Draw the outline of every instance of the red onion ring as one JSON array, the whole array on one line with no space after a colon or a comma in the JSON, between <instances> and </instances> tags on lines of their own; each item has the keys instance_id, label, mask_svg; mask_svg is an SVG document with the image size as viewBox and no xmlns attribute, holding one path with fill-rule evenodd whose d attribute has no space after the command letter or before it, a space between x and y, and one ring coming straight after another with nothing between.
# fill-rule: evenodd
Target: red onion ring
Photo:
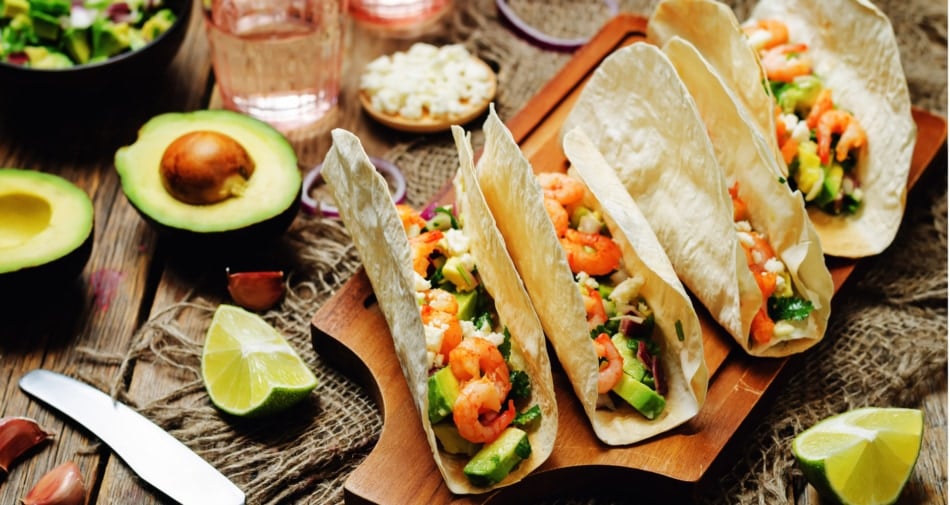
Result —
<instances>
[{"instance_id":1,"label":"red onion ring","mask_svg":"<svg viewBox=\"0 0 950 505\"><path fill-rule=\"evenodd\" d=\"M327 217L339 217L338 208L324 200L318 202L310 195L310 191L322 180L321 174L322 163L317 165L306 174L302 183L301 201L303 210L307 213L312 215L318 212ZM395 203L401 203L406 199L407 185L405 177L402 173L393 163L380 158L370 157L371 162L380 173L395 185L392 196Z\"/></svg>"},{"instance_id":2,"label":"red onion ring","mask_svg":"<svg viewBox=\"0 0 950 505\"><path fill-rule=\"evenodd\" d=\"M555 37L544 33L526 22L515 13L513 9L508 5L507 0L496 0L496 5L504 20L517 32L530 41L543 48L561 51L573 51L587 43L590 37L572 39ZM612 18L620 11L616 0L604 0Z\"/></svg>"}]
</instances>

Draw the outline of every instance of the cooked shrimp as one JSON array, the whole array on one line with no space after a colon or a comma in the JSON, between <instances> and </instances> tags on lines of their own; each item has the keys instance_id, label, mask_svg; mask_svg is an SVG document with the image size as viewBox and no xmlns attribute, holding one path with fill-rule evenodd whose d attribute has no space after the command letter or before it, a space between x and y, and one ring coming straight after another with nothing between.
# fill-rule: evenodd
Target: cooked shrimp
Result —
<instances>
[{"instance_id":1,"label":"cooked shrimp","mask_svg":"<svg viewBox=\"0 0 950 505\"><path fill-rule=\"evenodd\" d=\"M728 190L732 199L734 214L734 220L735 222L747 220L749 219L748 209L746 203L738 195L738 180Z\"/></svg>"},{"instance_id":2,"label":"cooked shrimp","mask_svg":"<svg viewBox=\"0 0 950 505\"><path fill-rule=\"evenodd\" d=\"M769 49L776 46L787 43L789 38L788 29L784 22L774 19L761 19L750 25L745 26L743 29L748 36L752 39L758 49Z\"/></svg>"},{"instance_id":3,"label":"cooked shrimp","mask_svg":"<svg viewBox=\"0 0 950 505\"><path fill-rule=\"evenodd\" d=\"M840 109L834 109L826 112L819 119L816 132L816 138L818 143L817 152L823 164L828 164L830 157L830 151L833 134L840 134L835 150L836 160L840 162L845 160L851 150L862 147L866 141L866 134L857 119L849 113Z\"/></svg>"},{"instance_id":4,"label":"cooked shrimp","mask_svg":"<svg viewBox=\"0 0 950 505\"><path fill-rule=\"evenodd\" d=\"M819 93L806 118L806 124L811 129L815 129L822 115L826 112L834 108L830 89L824 88Z\"/></svg>"},{"instance_id":5,"label":"cooked shrimp","mask_svg":"<svg viewBox=\"0 0 950 505\"><path fill-rule=\"evenodd\" d=\"M497 347L487 340L479 337L471 337L465 339L449 353L449 364L455 377L462 382L482 378L488 378L499 387L504 397L510 389L509 369L503 357Z\"/></svg>"},{"instance_id":6,"label":"cooked shrimp","mask_svg":"<svg viewBox=\"0 0 950 505\"><path fill-rule=\"evenodd\" d=\"M774 329L775 325L773 320L768 315L765 307L761 307L753 319L750 330L750 335L754 344L764 344L769 342L774 334Z\"/></svg>"},{"instance_id":7,"label":"cooked shrimp","mask_svg":"<svg viewBox=\"0 0 950 505\"><path fill-rule=\"evenodd\" d=\"M558 237L563 236L569 225L569 219L568 212L561 203L551 198L545 197L544 200L544 206L553 224Z\"/></svg>"},{"instance_id":8,"label":"cooked shrimp","mask_svg":"<svg viewBox=\"0 0 950 505\"><path fill-rule=\"evenodd\" d=\"M436 310L454 315L458 313L459 306L457 300L453 294L445 290L436 288L425 291L425 303Z\"/></svg>"},{"instance_id":9,"label":"cooked shrimp","mask_svg":"<svg viewBox=\"0 0 950 505\"><path fill-rule=\"evenodd\" d=\"M451 352L459 345L463 337L462 329L458 319L455 315L438 310L429 305L423 305L420 310L421 317L424 324L444 329L440 346L439 353L445 356L451 356Z\"/></svg>"},{"instance_id":10,"label":"cooked shrimp","mask_svg":"<svg viewBox=\"0 0 950 505\"><path fill-rule=\"evenodd\" d=\"M487 377L483 377L463 384L453 408L453 419L461 437L473 443L487 443L496 439L511 423L515 416L514 400L509 400L505 411L500 413L502 402L508 393L502 393L494 382Z\"/></svg>"},{"instance_id":11,"label":"cooked shrimp","mask_svg":"<svg viewBox=\"0 0 950 505\"><path fill-rule=\"evenodd\" d=\"M573 229L568 229L560 241L567 255L567 260L573 273L584 272L593 276L606 275L618 268L622 253L618 245L609 237L598 234L581 232Z\"/></svg>"},{"instance_id":12,"label":"cooked shrimp","mask_svg":"<svg viewBox=\"0 0 950 505\"><path fill-rule=\"evenodd\" d=\"M623 360L616 347L610 338L607 333L601 333L593 342L598 358L607 360L600 365L598 376L598 393L603 394L608 392L620 381L623 370Z\"/></svg>"},{"instance_id":13,"label":"cooked shrimp","mask_svg":"<svg viewBox=\"0 0 950 505\"><path fill-rule=\"evenodd\" d=\"M439 230L434 230L419 234L409 239L412 252L413 270L425 278L430 262L429 256L437 250L439 243L443 237L443 232Z\"/></svg>"},{"instance_id":14,"label":"cooked shrimp","mask_svg":"<svg viewBox=\"0 0 950 505\"><path fill-rule=\"evenodd\" d=\"M412 236L419 233L422 229L426 227L427 223L415 209L406 204L397 204L396 207L404 229L408 235Z\"/></svg>"},{"instance_id":15,"label":"cooked shrimp","mask_svg":"<svg viewBox=\"0 0 950 505\"><path fill-rule=\"evenodd\" d=\"M544 193L545 197L553 199L566 207L576 203L583 199L585 192L585 188L582 182L566 174L558 172L543 172L536 175Z\"/></svg>"},{"instance_id":16,"label":"cooked shrimp","mask_svg":"<svg viewBox=\"0 0 950 505\"><path fill-rule=\"evenodd\" d=\"M784 82L792 82L796 77L811 74L811 60L803 54L807 49L807 44L799 44L787 44L774 47L762 53L761 61L769 80Z\"/></svg>"},{"instance_id":17,"label":"cooked shrimp","mask_svg":"<svg viewBox=\"0 0 950 505\"><path fill-rule=\"evenodd\" d=\"M602 298L598 290L585 286L581 286L581 289L586 291L584 298L584 304L588 322L590 327L594 328L599 325L604 324L607 320L607 315Z\"/></svg>"}]
</instances>

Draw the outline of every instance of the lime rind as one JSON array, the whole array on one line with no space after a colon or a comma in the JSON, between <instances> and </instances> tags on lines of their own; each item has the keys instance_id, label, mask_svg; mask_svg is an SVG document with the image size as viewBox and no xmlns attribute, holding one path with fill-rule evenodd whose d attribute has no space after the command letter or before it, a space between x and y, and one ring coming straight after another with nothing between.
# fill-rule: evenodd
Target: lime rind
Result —
<instances>
[{"instance_id":1,"label":"lime rind","mask_svg":"<svg viewBox=\"0 0 950 505\"><path fill-rule=\"evenodd\" d=\"M921 448L923 425L922 411L914 409L882 408L869 407L844 413L824 420L798 435L792 442L793 453L805 477L827 501L849 505L867 505L890 504L897 501L915 466Z\"/></svg>"}]
</instances>

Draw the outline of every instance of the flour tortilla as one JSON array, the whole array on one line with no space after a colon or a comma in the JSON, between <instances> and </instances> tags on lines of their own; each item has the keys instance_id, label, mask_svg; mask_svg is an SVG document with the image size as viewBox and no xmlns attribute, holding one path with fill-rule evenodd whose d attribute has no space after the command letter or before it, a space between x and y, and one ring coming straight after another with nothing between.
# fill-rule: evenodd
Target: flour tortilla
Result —
<instances>
[{"instance_id":1,"label":"flour tortilla","mask_svg":"<svg viewBox=\"0 0 950 505\"><path fill-rule=\"evenodd\" d=\"M621 400L615 401L617 409L597 408L598 360L592 345L583 301L555 231L543 205L543 193L530 165L492 107L484 126L485 146L477 167L478 182L522 278L548 337L599 439L610 445L632 444L670 430L695 416L704 402L708 381L699 322L689 299L655 237L628 194L619 185L600 178L612 172L592 146L569 149L579 173L597 195L588 192L585 203L603 212L612 235L622 249L624 262L629 272L642 274L646 281L641 293L655 312L658 340L662 351L661 358L669 385L664 412L654 420L648 420ZM681 324L683 340L678 340L675 326Z\"/></svg>"},{"instance_id":2,"label":"flour tortilla","mask_svg":"<svg viewBox=\"0 0 950 505\"><path fill-rule=\"evenodd\" d=\"M543 414L539 426L528 431L532 453L501 482L491 487L474 487L461 471L468 460L441 451L428 418L428 369L424 329L414 293L410 246L384 178L375 169L356 136L342 129L335 129L331 132L333 143L324 161L322 173L357 249L382 311L390 328L395 349L436 463L448 488L455 494L481 493L518 482L545 461L552 452L558 419L553 382L542 329L513 265L505 250L504 242L491 224L491 216L478 194L466 190L475 186L471 177L462 170L457 181L457 196L465 232L471 239L470 253L474 256L482 283L495 302L501 322L509 329L511 336L511 362L530 376L532 391L527 405L538 404ZM460 163L471 167L471 148L465 138L458 139Z\"/></svg>"},{"instance_id":3,"label":"flour tortilla","mask_svg":"<svg viewBox=\"0 0 950 505\"><path fill-rule=\"evenodd\" d=\"M695 104L670 61L657 46L641 42L616 50L601 63L585 86L563 126L564 133L579 128L589 137L642 211L668 256L680 280L708 310L712 317L738 342L747 341L753 317L761 305L761 293L748 267L746 258L735 231L731 198L709 137ZM630 76L651 76L647 79L631 79Z\"/></svg>"},{"instance_id":4,"label":"flour tortilla","mask_svg":"<svg viewBox=\"0 0 950 505\"><path fill-rule=\"evenodd\" d=\"M711 140L718 163L728 184L738 182L739 195L747 204L753 228L765 234L776 255L785 263L796 292L812 303L815 309L792 335L756 347L748 336L738 342L748 353L757 356L785 356L803 351L815 345L823 338L829 318L834 285L823 255L820 242L806 211L801 193L790 189L777 175L776 161L768 153L768 146L753 125L736 97L692 44L678 37L673 37L664 45L663 50L694 100Z\"/></svg>"},{"instance_id":5,"label":"flour tortilla","mask_svg":"<svg viewBox=\"0 0 950 505\"><path fill-rule=\"evenodd\" d=\"M893 29L887 17L868 0L761 0L754 9L750 21L767 18L778 18L788 25L791 42L804 42L808 45L815 72L832 92L837 107L851 111L866 131L868 139L865 151L856 168L865 198L860 210L852 216L833 216L809 207L809 215L821 240L824 254L854 258L879 254L891 244L900 225L906 204L908 175L917 133L911 112L910 97ZM759 99L768 94L764 86L750 86L750 79L730 79L730 75L752 76L761 69L760 65L750 63L746 57L734 60L734 68L728 70L723 43L736 48L746 40L733 21L723 21L723 16L706 20L708 30L701 32L693 29L697 16L712 9L713 0L672 0L661 3L650 22L652 41L662 44L675 33L689 39L713 65L735 92L744 94L749 90L759 91ZM760 105L742 100L754 118L772 112L772 104ZM674 11L664 5L668 3L679 7Z\"/></svg>"}]
</instances>

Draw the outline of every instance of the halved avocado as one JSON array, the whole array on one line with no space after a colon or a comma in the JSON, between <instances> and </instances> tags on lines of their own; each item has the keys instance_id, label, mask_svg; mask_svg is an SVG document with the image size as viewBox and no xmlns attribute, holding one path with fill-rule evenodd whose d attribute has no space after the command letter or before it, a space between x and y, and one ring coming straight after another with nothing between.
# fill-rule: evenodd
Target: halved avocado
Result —
<instances>
[{"instance_id":1,"label":"halved avocado","mask_svg":"<svg viewBox=\"0 0 950 505\"><path fill-rule=\"evenodd\" d=\"M2 167L0 171L0 292L10 293L14 290L48 287L50 283L70 282L81 273L90 256L94 237L94 208L89 196L80 188L60 176L36 171Z\"/></svg>"},{"instance_id":2,"label":"halved avocado","mask_svg":"<svg viewBox=\"0 0 950 505\"><path fill-rule=\"evenodd\" d=\"M137 140L133 144L119 148L115 155L115 166L121 180L122 189L129 201L148 222L179 245L186 245L195 253L200 248L209 247L217 251L223 248L238 248L278 237L288 229L300 207L301 176L294 149L283 135L268 124L240 113L224 110L199 110L185 113L165 113L154 117L139 129ZM175 196L166 188L167 178L163 176L163 160L170 145L184 136L200 133L226 139L228 144L243 147L242 159L252 161L252 169L240 172L247 177L238 190L221 200L213 203L190 203Z\"/></svg>"}]
</instances>

